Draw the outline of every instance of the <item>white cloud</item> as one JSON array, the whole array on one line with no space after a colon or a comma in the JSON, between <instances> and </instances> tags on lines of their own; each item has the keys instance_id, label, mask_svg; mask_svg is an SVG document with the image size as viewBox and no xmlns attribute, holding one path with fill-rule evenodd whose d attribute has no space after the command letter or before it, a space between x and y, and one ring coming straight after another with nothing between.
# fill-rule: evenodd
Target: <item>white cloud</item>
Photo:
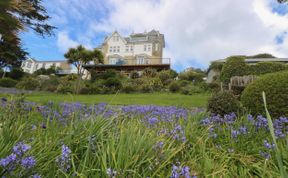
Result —
<instances>
[{"instance_id":1,"label":"white cloud","mask_svg":"<svg viewBox=\"0 0 288 178\"><path fill-rule=\"evenodd\" d=\"M284 44L275 44L275 37L280 33L288 29L288 16L281 16L272 12L269 4L272 0L220 0L215 3L215 0L207 0L203 1L195 0L123 0L109 0L110 13L108 17L101 22L91 23L90 31L95 33L100 31L111 32L117 30L126 34L129 31L141 32L145 30L158 29L160 32L165 34L166 41L168 45L164 53L168 57L172 57L173 65L180 64L183 68L187 67L193 63L199 63L206 66L213 60L226 57L230 55L243 54L251 55L263 52L270 52L281 57L288 55L288 47L288 39L284 39Z\"/></svg>"},{"instance_id":2,"label":"white cloud","mask_svg":"<svg viewBox=\"0 0 288 178\"><path fill-rule=\"evenodd\" d=\"M68 49L71 48L75 47L80 44L79 43L69 38L69 35L67 31L60 31L57 35L57 45L61 52L63 53L67 52Z\"/></svg>"}]
</instances>

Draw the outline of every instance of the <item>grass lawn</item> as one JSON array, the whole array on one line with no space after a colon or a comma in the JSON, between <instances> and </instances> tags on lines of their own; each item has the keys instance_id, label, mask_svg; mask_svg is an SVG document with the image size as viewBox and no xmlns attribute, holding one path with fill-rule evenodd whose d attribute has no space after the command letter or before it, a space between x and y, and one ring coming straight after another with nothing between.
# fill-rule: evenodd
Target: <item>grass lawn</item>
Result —
<instances>
[{"instance_id":1,"label":"grass lawn","mask_svg":"<svg viewBox=\"0 0 288 178\"><path fill-rule=\"evenodd\" d=\"M203 94L187 95L168 93L161 93L127 94L116 94L82 95L69 95L49 93L45 93L39 92L40 93L26 94L26 100L40 103L44 103L49 101L58 102L78 102L90 104L99 103L103 102L114 105L129 105L133 104L146 105L153 105L172 106L195 107L205 107L209 96L209 94ZM6 96L1 94L0 94L0 96Z\"/></svg>"}]
</instances>

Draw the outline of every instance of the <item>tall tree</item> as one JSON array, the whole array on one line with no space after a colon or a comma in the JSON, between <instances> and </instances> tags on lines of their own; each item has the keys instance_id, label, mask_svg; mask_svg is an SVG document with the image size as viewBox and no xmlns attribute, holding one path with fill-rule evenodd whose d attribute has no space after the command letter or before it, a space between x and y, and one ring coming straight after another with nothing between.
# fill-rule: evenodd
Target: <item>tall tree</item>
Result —
<instances>
[{"instance_id":1,"label":"tall tree","mask_svg":"<svg viewBox=\"0 0 288 178\"><path fill-rule=\"evenodd\" d=\"M75 48L70 48L66 54L64 54L65 58L67 58L69 63L75 66L77 70L78 79L76 87L76 93L79 93L80 83L81 80L85 71L85 70L83 67L83 65L85 65L92 61L94 62L94 64L102 63L103 61L103 56L102 52L97 49L92 50L88 50L86 49L81 45L80 45Z\"/></svg>"},{"instance_id":2,"label":"tall tree","mask_svg":"<svg viewBox=\"0 0 288 178\"><path fill-rule=\"evenodd\" d=\"M24 59L27 53L21 46L21 40L19 37L19 33L31 29L42 36L47 35L52 35L54 27L46 23L49 18L50 18L47 14L46 10L41 4L42 0L0 0L0 68L2 68L10 65L15 66L19 66Z\"/></svg>"}]
</instances>

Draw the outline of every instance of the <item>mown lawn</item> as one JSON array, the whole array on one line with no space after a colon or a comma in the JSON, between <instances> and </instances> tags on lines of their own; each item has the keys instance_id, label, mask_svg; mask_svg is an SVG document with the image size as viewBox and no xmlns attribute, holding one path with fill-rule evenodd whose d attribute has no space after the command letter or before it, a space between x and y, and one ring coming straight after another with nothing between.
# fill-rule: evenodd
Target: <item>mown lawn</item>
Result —
<instances>
[{"instance_id":1,"label":"mown lawn","mask_svg":"<svg viewBox=\"0 0 288 178\"><path fill-rule=\"evenodd\" d=\"M27 94L26 97L27 100L39 103L45 103L49 101L57 102L79 102L88 104L92 104L104 102L113 105L131 105L135 104L142 105L150 105L171 106L194 107L205 107L208 99L210 95L208 94L203 94L187 95L167 93L162 93L128 94L116 94L82 95L70 95L64 94L42 93L35 93L33 94ZM0 94L2 97L7 95Z\"/></svg>"}]
</instances>

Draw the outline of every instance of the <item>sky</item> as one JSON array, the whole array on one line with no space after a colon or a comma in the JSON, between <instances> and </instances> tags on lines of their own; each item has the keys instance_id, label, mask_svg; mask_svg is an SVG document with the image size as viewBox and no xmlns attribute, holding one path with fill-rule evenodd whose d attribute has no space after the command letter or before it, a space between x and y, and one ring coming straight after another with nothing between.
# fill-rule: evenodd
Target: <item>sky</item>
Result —
<instances>
[{"instance_id":1,"label":"sky","mask_svg":"<svg viewBox=\"0 0 288 178\"><path fill-rule=\"evenodd\" d=\"M154 29L159 31L165 35L166 46L162 57L171 58L173 69L180 71L190 67L200 68L204 69L208 67L211 61L224 58L233 55L252 55L260 53L270 53L277 57L288 57L288 38L287 34L288 26L288 5L279 4L274 0L216 0L193 0L43 0L43 4L51 17L49 23L57 28L54 32L53 36L43 38L34 32L29 30L21 34L24 48L30 53L30 57L40 60L64 60L64 54L70 48L81 44L90 49L97 47L103 42L104 38L116 30L123 36L127 36L133 32L138 33Z\"/></svg>"}]
</instances>

